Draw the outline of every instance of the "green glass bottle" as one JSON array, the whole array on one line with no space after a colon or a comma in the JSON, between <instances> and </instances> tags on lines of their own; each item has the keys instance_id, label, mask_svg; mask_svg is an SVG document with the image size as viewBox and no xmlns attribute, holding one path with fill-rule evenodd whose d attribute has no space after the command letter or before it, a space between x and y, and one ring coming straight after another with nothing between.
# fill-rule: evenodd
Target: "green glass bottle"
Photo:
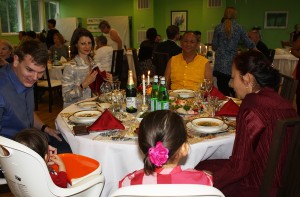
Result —
<instances>
[{"instance_id":1,"label":"green glass bottle","mask_svg":"<svg viewBox=\"0 0 300 197\"><path fill-rule=\"evenodd\" d=\"M169 110L169 97L168 92L166 87L165 78L166 77L161 77L158 96L158 106L157 110Z\"/></svg>"},{"instance_id":2,"label":"green glass bottle","mask_svg":"<svg viewBox=\"0 0 300 197\"><path fill-rule=\"evenodd\" d=\"M135 113L137 110L137 94L136 89L134 84L132 70L129 70L128 73L128 79L126 91L126 111L129 113Z\"/></svg>"},{"instance_id":3,"label":"green glass bottle","mask_svg":"<svg viewBox=\"0 0 300 197\"><path fill-rule=\"evenodd\" d=\"M59 66L59 62L58 57L56 49L54 52L53 59L53 65L55 66Z\"/></svg>"},{"instance_id":4,"label":"green glass bottle","mask_svg":"<svg viewBox=\"0 0 300 197\"><path fill-rule=\"evenodd\" d=\"M150 103L151 107L151 111L153 111L157 110L158 94L159 87L158 84L158 75L155 75L154 77L154 81L152 87L151 96Z\"/></svg>"}]
</instances>

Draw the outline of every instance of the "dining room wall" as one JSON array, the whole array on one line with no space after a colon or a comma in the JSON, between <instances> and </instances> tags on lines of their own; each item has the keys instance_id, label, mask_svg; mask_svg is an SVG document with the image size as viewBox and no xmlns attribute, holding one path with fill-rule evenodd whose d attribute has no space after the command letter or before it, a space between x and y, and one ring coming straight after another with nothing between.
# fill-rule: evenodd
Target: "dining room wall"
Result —
<instances>
[{"instance_id":1,"label":"dining room wall","mask_svg":"<svg viewBox=\"0 0 300 197\"><path fill-rule=\"evenodd\" d=\"M295 24L300 23L300 15L298 9L300 6L300 1L290 0L273 0L272 2L264 0L222 0L222 6L219 8L208 8L208 0L149 0L149 8L145 9L137 9L138 0L84 0L60 0L60 17L76 17L81 18L83 27L86 27L86 19L90 17L115 16L132 16L132 30L133 46L129 46L138 48L137 33L138 30L145 30L151 27L155 27L165 40L166 36L165 30L167 26L171 24L171 11L184 10L188 10L188 30L198 30L202 32L202 42L206 43L208 38L207 31L212 31L217 24L219 24L224 12L225 6L233 6L237 8L238 12L238 16L237 21L248 31L254 26L260 26L263 40L270 48L276 48L280 47L280 40L289 40L289 33L292 31ZM264 29L264 17L265 11L288 11L288 27L284 29ZM13 44L17 44L18 40L17 35L13 36L0 36L11 40ZM95 35L101 34L96 31Z\"/></svg>"}]
</instances>

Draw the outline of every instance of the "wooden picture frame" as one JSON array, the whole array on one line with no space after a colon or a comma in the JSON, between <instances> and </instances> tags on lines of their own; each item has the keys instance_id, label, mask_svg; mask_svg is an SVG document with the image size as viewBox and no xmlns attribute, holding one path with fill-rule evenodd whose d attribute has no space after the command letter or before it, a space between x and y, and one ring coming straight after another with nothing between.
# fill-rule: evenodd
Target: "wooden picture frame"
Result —
<instances>
[{"instance_id":1,"label":"wooden picture frame","mask_svg":"<svg viewBox=\"0 0 300 197\"><path fill-rule=\"evenodd\" d=\"M188 23L188 11L186 10L180 10L176 11L171 11L171 24L174 25L178 26L181 32L187 31L188 29L187 25Z\"/></svg>"},{"instance_id":2,"label":"wooden picture frame","mask_svg":"<svg viewBox=\"0 0 300 197\"><path fill-rule=\"evenodd\" d=\"M264 28L269 29L286 29L288 25L288 12L286 11L266 11L265 13Z\"/></svg>"}]
</instances>

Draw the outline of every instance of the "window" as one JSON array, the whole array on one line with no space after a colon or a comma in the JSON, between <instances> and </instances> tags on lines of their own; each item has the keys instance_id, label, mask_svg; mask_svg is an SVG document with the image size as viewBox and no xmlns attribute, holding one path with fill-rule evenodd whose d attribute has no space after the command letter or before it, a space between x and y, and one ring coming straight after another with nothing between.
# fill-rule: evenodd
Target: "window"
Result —
<instances>
[{"instance_id":1,"label":"window","mask_svg":"<svg viewBox=\"0 0 300 197\"><path fill-rule=\"evenodd\" d=\"M0 0L0 16L1 22L2 32L17 32L18 30L18 26L17 1L19 0Z\"/></svg>"},{"instance_id":2,"label":"window","mask_svg":"<svg viewBox=\"0 0 300 197\"><path fill-rule=\"evenodd\" d=\"M53 1L45 0L45 4L43 6L43 0L0 0L0 16L2 31L4 33L12 33L17 32L22 30L27 31L34 30L32 31L39 32L46 27L44 27L44 22L51 18L56 18L59 12L59 4L57 1ZM43 18L43 9L45 9L45 18ZM19 6L22 4L23 6Z\"/></svg>"}]
</instances>

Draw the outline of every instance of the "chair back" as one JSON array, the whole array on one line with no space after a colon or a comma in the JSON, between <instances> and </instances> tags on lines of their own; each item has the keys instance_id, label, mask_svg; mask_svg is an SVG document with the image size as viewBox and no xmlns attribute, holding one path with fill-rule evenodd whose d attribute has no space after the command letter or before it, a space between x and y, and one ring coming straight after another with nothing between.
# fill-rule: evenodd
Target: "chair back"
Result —
<instances>
[{"instance_id":1,"label":"chair back","mask_svg":"<svg viewBox=\"0 0 300 197\"><path fill-rule=\"evenodd\" d=\"M276 124L270 147L270 151L261 187L259 196L262 197L270 196L271 189L276 169L279 159L282 148L283 141L286 136L287 132L292 132L291 141L288 147L287 151L287 155L281 176L281 185L278 190L277 195L278 197L295 196L300 196L300 189L299 185L300 181L300 128L300 117L282 120L278 120Z\"/></svg>"},{"instance_id":2,"label":"chair back","mask_svg":"<svg viewBox=\"0 0 300 197\"><path fill-rule=\"evenodd\" d=\"M60 196L99 196L103 188L104 182L104 178L102 174L94 175L90 176L84 180L67 188L61 188L55 185L52 180L49 173L47 166L43 158L34 151L26 146L14 141L4 137L0 136L0 163L2 170L7 182L10 189L14 196L21 197L27 197L29 196L34 197L45 196L49 197Z\"/></svg>"},{"instance_id":3,"label":"chair back","mask_svg":"<svg viewBox=\"0 0 300 197\"><path fill-rule=\"evenodd\" d=\"M141 84L141 80L140 73L138 73L139 69L139 64L137 52L137 49L133 48L132 51L133 60L136 73L136 82L137 86L139 84Z\"/></svg>"},{"instance_id":4,"label":"chair back","mask_svg":"<svg viewBox=\"0 0 300 197\"><path fill-rule=\"evenodd\" d=\"M113 193L110 197L124 197L128 196L135 197L157 197L155 196L164 197L198 197L196 196L203 197L224 197L223 193L216 188L211 186L202 185L194 184L146 184L142 185L134 185L120 188Z\"/></svg>"},{"instance_id":5,"label":"chair back","mask_svg":"<svg viewBox=\"0 0 300 197\"><path fill-rule=\"evenodd\" d=\"M285 98L293 102L296 92L298 84L298 80L296 80L291 77L281 74L282 80L281 86L279 94L284 98Z\"/></svg>"},{"instance_id":6,"label":"chair back","mask_svg":"<svg viewBox=\"0 0 300 197\"><path fill-rule=\"evenodd\" d=\"M156 68L156 74L159 76L164 76L164 75L166 68L169 58L169 54L167 53L154 52L153 55L153 64Z\"/></svg>"},{"instance_id":7,"label":"chair back","mask_svg":"<svg viewBox=\"0 0 300 197\"><path fill-rule=\"evenodd\" d=\"M120 76L122 72L122 68L123 60L124 49L119 49L121 50L113 50L112 62L111 71L112 75L115 76Z\"/></svg>"},{"instance_id":8,"label":"chair back","mask_svg":"<svg viewBox=\"0 0 300 197\"><path fill-rule=\"evenodd\" d=\"M269 55L268 59L269 59L271 63L273 63L275 54L275 51L276 53L275 49L269 49Z\"/></svg>"}]
</instances>

